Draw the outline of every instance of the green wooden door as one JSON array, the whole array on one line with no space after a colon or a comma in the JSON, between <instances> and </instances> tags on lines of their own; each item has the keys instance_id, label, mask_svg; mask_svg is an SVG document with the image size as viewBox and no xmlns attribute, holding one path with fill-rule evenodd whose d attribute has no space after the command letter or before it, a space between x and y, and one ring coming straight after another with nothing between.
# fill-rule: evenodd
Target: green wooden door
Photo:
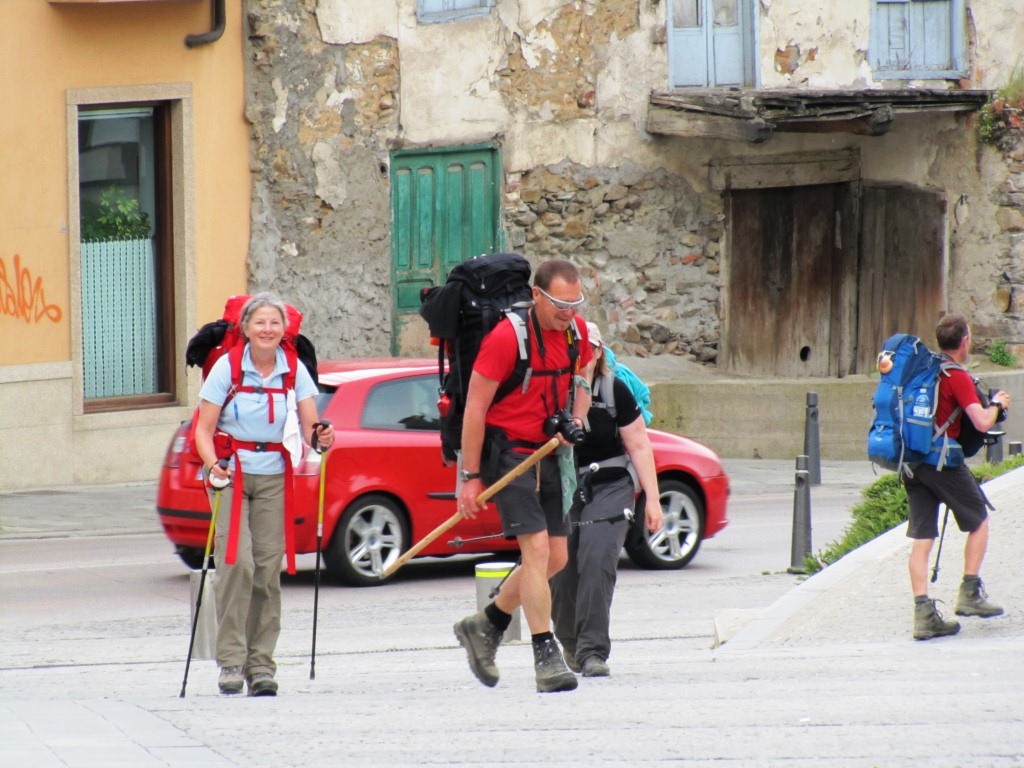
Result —
<instances>
[{"instance_id":1,"label":"green wooden door","mask_svg":"<svg viewBox=\"0 0 1024 768\"><path fill-rule=\"evenodd\" d=\"M499 164L497 151L489 145L449 149L394 152L391 163L392 207L392 315L394 319L392 353L397 354L425 353L425 324L418 320L419 296L421 288L442 283L453 265L472 256L496 251L500 246L499 207Z\"/></svg>"}]
</instances>

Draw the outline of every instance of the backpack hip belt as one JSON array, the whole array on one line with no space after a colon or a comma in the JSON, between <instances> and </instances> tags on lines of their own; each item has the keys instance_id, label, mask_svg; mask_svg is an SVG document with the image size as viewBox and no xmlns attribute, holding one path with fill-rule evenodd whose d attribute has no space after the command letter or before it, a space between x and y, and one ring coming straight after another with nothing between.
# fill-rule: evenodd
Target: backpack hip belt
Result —
<instances>
[{"instance_id":1,"label":"backpack hip belt","mask_svg":"<svg viewBox=\"0 0 1024 768\"><path fill-rule=\"evenodd\" d=\"M586 465L580 466L578 471L578 475L581 480L593 473L595 476L593 480L599 482L597 474L601 469L614 468L618 468L625 469L629 474L633 482L634 488L639 490L639 483L635 468L628 454L623 454Z\"/></svg>"},{"instance_id":2,"label":"backpack hip belt","mask_svg":"<svg viewBox=\"0 0 1024 768\"><path fill-rule=\"evenodd\" d=\"M293 468L287 450L282 443L237 440L225 432L218 432L215 436L218 458L233 456L236 470L232 478L232 500L225 563L231 565L236 564L238 543L241 521L241 503L244 486L244 478L240 450L246 450L256 452L275 452L281 454L285 465L284 490L285 546L286 552L287 574L296 574L296 567L294 481ZM222 456L222 450L226 455Z\"/></svg>"}]
</instances>

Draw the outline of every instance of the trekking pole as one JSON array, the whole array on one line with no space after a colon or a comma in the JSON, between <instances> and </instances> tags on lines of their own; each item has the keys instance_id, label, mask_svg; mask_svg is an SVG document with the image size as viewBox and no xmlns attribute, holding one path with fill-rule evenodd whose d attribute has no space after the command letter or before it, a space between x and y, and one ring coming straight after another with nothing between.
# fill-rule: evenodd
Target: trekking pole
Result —
<instances>
[{"instance_id":1,"label":"trekking pole","mask_svg":"<svg viewBox=\"0 0 1024 768\"><path fill-rule=\"evenodd\" d=\"M529 469L556 448L559 444L559 437L553 437L522 462L482 492L476 499L477 504L483 503ZM463 519L461 512L457 512L436 528L415 545L408 550L383 572L381 578L388 578L417 554Z\"/></svg>"},{"instance_id":2,"label":"trekking pole","mask_svg":"<svg viewBox=\"0 0 1024 768\"><path fill-rule=\"evenodd\" d=\"M941 555L943 541L949 514L949 508L947 505L946 507L942 525L936 557L931 577L931 583L936 583L939 569L939 562Z\"/></svg>"},{"instance_id":3,"label":"trekking pole","mask_svg":"<svg viewBox=\"0 0 1024 768\"><path fill-rule=\"evenodd\" d=\"M319 474L319 489L317 527L317 538L315 576L313 621L310 673L310 680L315 680L315 664L318 609L318 601L321 571L321 560L323 529L326 467L327 459L319 445L319 438L316 430L321 426L325 427L330 426L330 421L326 420L313 425L314 450L321 454L321 460Z\"/></svg>"},{"instance_id":4,"label":"trekking pole","mask_svg":"<svg viewBox=\"0 0 1024 768\"><path fill-rule=\"evenodd\" d=\"M190 640L181 690L178 697L184 699L197 628L207 572L219 507L223 488L227 486L231 479L216 479L211 474L210 483L215 489L214 500L212 504L211 517L204 553L202 570L196 600L194 615L192 620ZM222 468L226 469L230 462L226 457L217 462Z\"/></svg>"}]
</instances>

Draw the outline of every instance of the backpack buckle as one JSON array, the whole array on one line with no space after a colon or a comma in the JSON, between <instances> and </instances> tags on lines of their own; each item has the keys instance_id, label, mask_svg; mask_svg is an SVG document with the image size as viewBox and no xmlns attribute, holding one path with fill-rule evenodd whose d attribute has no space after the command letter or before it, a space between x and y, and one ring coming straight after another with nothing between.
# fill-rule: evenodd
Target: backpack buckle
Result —
<instances>
[{"instance_id":1,"label":"backpack buckle","mask_svg":"<svg viewBox=\"0 0 1024 768\"><path fill-rule=\"evenodd\" d=\"M266 452L267 450L268 443L264 442L256 442L253 446L252 450L256 452Z\"/></svg>"}]
</instances>

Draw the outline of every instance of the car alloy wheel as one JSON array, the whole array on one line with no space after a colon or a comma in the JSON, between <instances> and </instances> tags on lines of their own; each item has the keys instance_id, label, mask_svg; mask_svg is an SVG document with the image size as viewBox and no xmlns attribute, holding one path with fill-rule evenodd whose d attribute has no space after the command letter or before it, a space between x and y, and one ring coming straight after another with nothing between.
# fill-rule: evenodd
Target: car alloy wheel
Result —
<instances>
[{"instance_id":1,"label":"car alloy wheel","mask_svg":"<svg viewBox=\"0 0 1024 768\"><path fill-rule=\"evenodd\" d=\"M704 508L696 493L689 485L677 480L659 480L660 499L665 521L659 531L651 533L644 529L642 507L638 504L638 513L626 541L626 552L636 564L646 569L665 570L679 569L687 565L697 553L701 542L704 525Z\"/></svg>"},{"instance_id":2,"label":"car alloy wheel","mask_svg":"<svg viewBox=\"0 0 1024 768\"><path fill-rule=\"evenodd\" d=\"M393 500L381 494L371 494L354 500L341 516L324 554L327 568L343 582L355 586L370 586L382 583L381 573L395 562L409 545L409 534L404 514Z\"/></svg>"}]
</instances>

